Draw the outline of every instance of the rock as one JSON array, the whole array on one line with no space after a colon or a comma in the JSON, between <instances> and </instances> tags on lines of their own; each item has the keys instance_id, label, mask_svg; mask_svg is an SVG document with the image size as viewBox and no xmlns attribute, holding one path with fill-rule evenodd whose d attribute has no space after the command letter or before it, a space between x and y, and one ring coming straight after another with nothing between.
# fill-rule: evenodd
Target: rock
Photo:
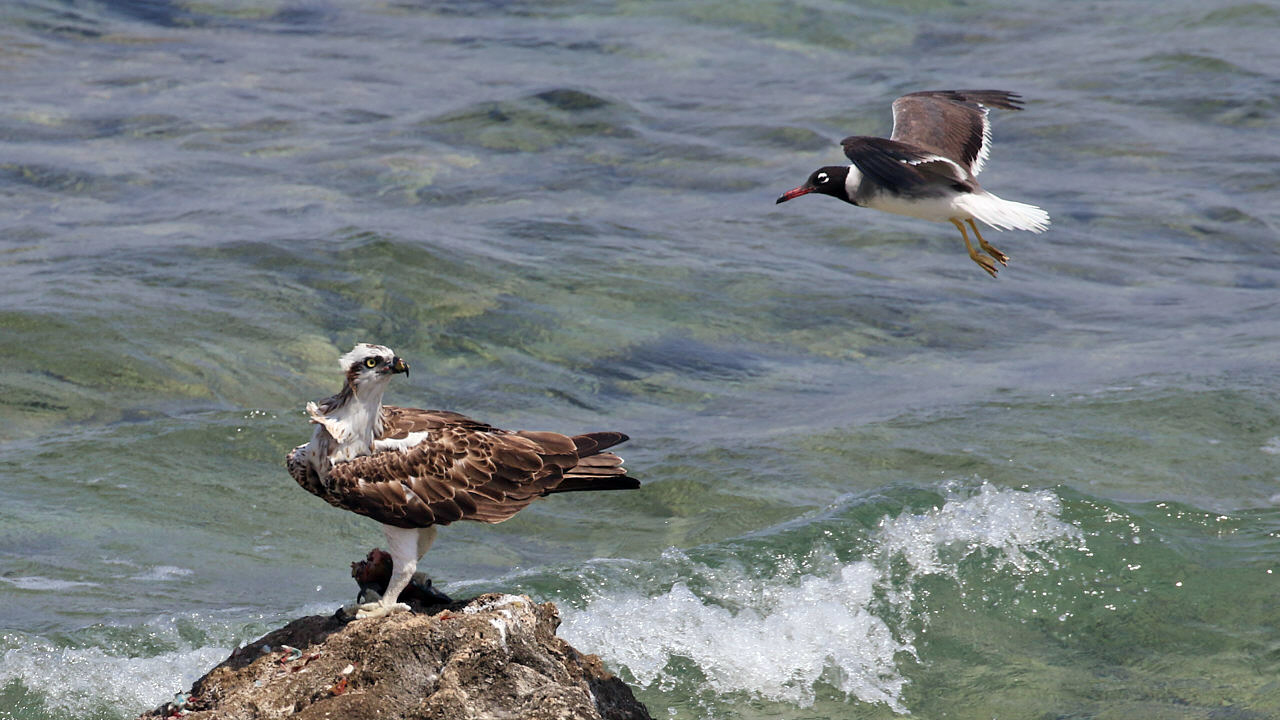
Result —
<instances>
[{"instance_id":1,"label":"rock","mask_svg":"<svg viewBox=\"0 0 1280 720\"><path fill-rule=\"evenodd\" d=\"M179 714L190 719L255 720L261 718L361 718L465 720L562 720L566 719L649 720L651 716L623 682L606 671L597 656L581 654L554 633L559 624L559 612L553 603L536 603L526 596L488 594L423 613L401 613L385 618L347 622L337 616L302 617L240 649L169 703L140 717L163 718Z\"/></svg>"}]
</instances>

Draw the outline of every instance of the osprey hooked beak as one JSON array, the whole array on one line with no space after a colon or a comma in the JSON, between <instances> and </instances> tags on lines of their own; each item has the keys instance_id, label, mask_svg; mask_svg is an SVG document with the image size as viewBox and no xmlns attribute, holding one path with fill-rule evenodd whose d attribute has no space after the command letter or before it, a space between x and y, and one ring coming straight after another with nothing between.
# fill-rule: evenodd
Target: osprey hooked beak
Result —
<instances>
[{"instance_id":1,"label":"osprey hooked beak","mask_svg":"<svg viewBox=\"0 0 1280 720\"><path fill-rule=\"evenodd\" d=\"M390 366L391 373L402 373L408 376L410 367L403 359L397 356L393 360Z\"/></svg>"}]
</instances>

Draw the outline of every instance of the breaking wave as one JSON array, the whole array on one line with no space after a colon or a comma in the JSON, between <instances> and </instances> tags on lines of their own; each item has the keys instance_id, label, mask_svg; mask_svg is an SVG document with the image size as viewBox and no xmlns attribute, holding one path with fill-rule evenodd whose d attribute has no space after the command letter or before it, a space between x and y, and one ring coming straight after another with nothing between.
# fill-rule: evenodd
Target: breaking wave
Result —
<instances>
[{"instance_id":1,"label":"breaking wave","mask_svg":"<svg viewBox=\"0 0 1280 720\"><path fill-rule=\"evenodd\" d=\"M225 616L190 613L159 617L135 624L98 624L53 639L22 632L0 633L0 718L96 717L107 718L129 718L166 702L228 656L234 647L279 625L280 618L261 615L245 616L242 609L230 609ZM304 607L303 614L333 610L324 605Z\"/></svg>"},{"instance_id":2,"label":"breaking wave","mask_svg":"<svg viewBox=\"0 0 1280 720\"><path fill-rule=\"evenodd\" d=\"M593 597L582 609L563 608L566 617L560 634L575 646L595 652L643 686L668 690L680 685L681 668L691 662L705 679L700 690L811 706L823 684L837 690L847 699L883 704L905 715L902 693L908 682L902 667L918 658L914 642L923 602L913 588L920 577L933 575L958 576L962 560L979 554L992 572L1035 573L1054 563L1049 550L1081 536L1075 527L1059 519L1060 500L1049 491L1026 492L983 485L974 492L952 495L945 503L922 513L885 517L869 535L861 560L828 563L822 570L799 575L793 567L784 567L768 578L703 564L674 549L667 552L662 562L682 566L682 576L657 596L637 591Z\"/></svg>"},{"instance_id":3,"label":"breaking wave","mask_svg":"<svg viewBox=\"0 0 1280 720\"><path fill-rule=\"evenodd\" d=\"M116 716L145 711L170 699L177 690L185 688L228 655L229 647L203 647L169 651L145 658L117 655L98 647L57 647L45 640L7 635L2 640L7 647L0 661L0 687L9 695L21 695L32 708L43 707L41 714L52 713L69 717Z\"/></svg>"}]
</instances>

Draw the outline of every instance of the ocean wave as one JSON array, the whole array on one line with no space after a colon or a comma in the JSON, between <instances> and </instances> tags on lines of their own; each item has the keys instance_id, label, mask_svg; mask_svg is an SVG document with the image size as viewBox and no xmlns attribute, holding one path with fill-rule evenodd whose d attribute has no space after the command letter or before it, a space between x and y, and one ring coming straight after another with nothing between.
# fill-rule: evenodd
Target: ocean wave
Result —
<instances>
[{"instance_id":1,"label":"ocean wave","mask_svg":"<svg viewBox=\"0 0 1280 720\"><path fill-rule=\"evenodd\" d=\"M880 703L898 713L908 713L902 694L908 682L902 664L917 659L913 622L923 602L913 588L920 578L931 575L958 576L961 562L974 555L984 556L994 572L1037 573L1053 564L1051 549L1081 538L1078 529L1061 519L1059 498L1049 491L1020 491L983 484L975 491L953 493L943 504L924 512L885 517L867 539L869 551L861 558L795 577L794 566L786 566L771 577L759 577L702 564L673 549L662 562L684 566L686 575L655 596L638 590L601 594L580 609L566 608L561 634L573 645L599 654L644 687L670 690L688 679L687 664L694 664L702 687L687 690L723 695L742 694L760 699L811 706L823 684L858 702ZM694 590L707 584L715 589Z\"/></svg>"}]
</instances>

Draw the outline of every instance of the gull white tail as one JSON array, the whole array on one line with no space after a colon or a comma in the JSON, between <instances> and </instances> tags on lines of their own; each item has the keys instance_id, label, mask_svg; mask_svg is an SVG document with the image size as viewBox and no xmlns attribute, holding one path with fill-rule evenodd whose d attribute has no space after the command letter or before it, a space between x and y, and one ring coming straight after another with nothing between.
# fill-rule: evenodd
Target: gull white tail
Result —
<instances>
[{"instance_id":1,"label":"gull white tail","mask_svg":"<svg viewBox=\"0 0 1280 720\"><path fill-rule=\"evenodd\" d=\"M1050 218L1047 212L1037 206L1006 200L986 191L970 194L961 194L954 199L953 204L971 214L974 218L1000 230L1014 229L1025 230L1037 233L1044 232L1050 224Z\"/></svg>"}]
</instances>

